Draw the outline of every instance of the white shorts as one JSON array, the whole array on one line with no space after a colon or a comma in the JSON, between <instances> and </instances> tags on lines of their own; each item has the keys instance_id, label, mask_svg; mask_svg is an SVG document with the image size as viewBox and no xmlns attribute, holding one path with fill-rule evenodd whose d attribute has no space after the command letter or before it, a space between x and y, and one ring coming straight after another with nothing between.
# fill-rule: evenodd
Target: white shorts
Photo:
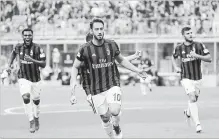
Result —
<instances>
[{"instance_id":1,"label":"white shorts","mask_svg":"<svg viewBox=\"0 0 219 139\"><path fill-rule=\"evenodd\" d=\"M104 115L108 110L109 109L109 105L110 103L117 104L121 105L122 99L122 95L121 88L117 86L114 86L108 90L96 95L92 96L92 98L96 112L100 115Z\"/></svg>"},{"instance_id":2,"label":"white shorts","mask_svg":"<svg viewBox=\"0 0 219 139\"><path fill-rule=\"evenodd\" d=\"M151 83L151 82L153 78L153 76L149 75L148 76L146 79L140 78L140 83L144 83L147 84Z\"/></svg>"},{"instance_id":3,"label":"white shorts","mask_svg":"<svg viewBox=\"0 0 219 139\"><path fill-rule=\"evenodd\" d=\"M41 90L40 86L41 84L40 80L39 82L32 82L28 80L21 78L23 79L18 79L19 88L21 95L23 95L27 93L29 93L31 97L33 100L37 100L40 99L40 94Z\"/></svg>"},{"instance_id":4,"label":"white shorts","mask_svg":"<svg viewBox=\"0 0 219 139\"><path fill-rule=\"evenodd\" d=\"M187 95L192 92L196 92L197 97L200 93L201 80L193 80L187 79L183 79L182 78L181 83L184 88Z\"/></svg>"}]
</instances>

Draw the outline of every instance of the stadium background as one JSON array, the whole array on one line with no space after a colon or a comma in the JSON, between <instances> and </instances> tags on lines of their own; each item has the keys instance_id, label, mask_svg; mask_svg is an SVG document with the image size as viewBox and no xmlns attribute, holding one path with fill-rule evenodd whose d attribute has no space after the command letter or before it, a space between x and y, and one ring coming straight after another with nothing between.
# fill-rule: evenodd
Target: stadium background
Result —
<instances>
[{"instance_id":1,"label":"stadium background","mask_svg":"<svg viewBox=\"0 0 219 139\"><path fill-rule=\"evenodd\" d=\"M183 26L188 25L192 27L195 33L196 38L195 40L203 42L209 50L213 59L212 63L203 63L204 86L219 86L219 81L218 77L219 73L219 6L219 0L193 1L155 1L151 0L143 1L104 1L62 0L33 0L29 1L21 0L1 0L0 15L1 19L0 26L0 51L1 55L0 72L6 67L9 55L14 46L19 42L22 42L21 35L21 30L27 27L34 29L34 42L39 43L45 51L47 56L47 66L42 73L44 79L51 80L56 80L58 75L55 74L61 71L69 71L70 69L65 67L70 67L79 46L85 42L85 37L89 30L89 23L92 18L96 16L102 17L106 24L106 38L115 39L119 46L123 55L126 56L135 53L136 50L148 51L154 64L153 71L158 73L164 79L162 84L167 86L178 85L179 75L175 74L171 62L171 56L174 48L178 43L182 42L180 31ZM128 71L120 68L122 74L129 75ZM58 69L55 68L54 59L58 59ZM53 54L57 47L59 54ZM48 74L53 76L48 78ZM138 61L134 61L136 64Z\"/></svg>"},{"instance_id":2,"label":"stadium background","mask_svg":"<svg viewBox=\"0 0 219 139\"><path fill-rule=\"evenodd\" d=\"M85 37L88 32L89 23L93 16L102 16L106 23L106 38L111 38L116 40L121 50L122 54L126 56L132 54L137 50L148 51L155 65L153 71L157 71L160 77L162 75L165 87L153 87L153 91L142 97L139 84L134 87L130 85L122 86L123 96L123 101L121 126L124 134L124 138L218 138L219 129L217 124L219 121L219 100L218 102L219 71L219 0L213 0L175 1L169 0L165 1L157 0L137 1L133 0L129 1L108 1L56 0L0 0L0 74L5 67L12 49L18 42L22 42L21 35L22 29L29 27L33 29L34 33L34 42L39 43L45 51L47 56L47 67L41 71L46 83L42 86L41 101L40 130L34 134L30 134L28 130L28 122L24 112L20 95L18 85L11 85L9 86L0 84L0 138L27 138L31 139L36 138L108 138L101 126L99 117L93 114L92 110L86 101L86 96L82 88L77 88L76 94L78 103L72 106L69 102L70 87L61 85L60 80L57 81L57 76L52 72L68 71L78 47L85 42ZM170 59L174 46L183 41L180 33L181 27L186 25L192 26L196 35L196 40L203 42L209 50L213 59L212 63L203 63L204 82L203 85L208 87L201 88L201 95L199 99L200 116L203 127L203 134L196 134L194 125L189 128L183 118L183 109L187 107L187 97L182 87L178 86L179 75L175 74ZM126 77L121 76L124 82L128 75L134 76L120 67L123 76L126 72ZM64 78L69 79L67 73L63 73L62 79ZM11 80L15 80L16 74L12 74ZM59 69L55 69L57 60ZM135 64L139 61L134 61Z\"/></svg>"}]
</instances>

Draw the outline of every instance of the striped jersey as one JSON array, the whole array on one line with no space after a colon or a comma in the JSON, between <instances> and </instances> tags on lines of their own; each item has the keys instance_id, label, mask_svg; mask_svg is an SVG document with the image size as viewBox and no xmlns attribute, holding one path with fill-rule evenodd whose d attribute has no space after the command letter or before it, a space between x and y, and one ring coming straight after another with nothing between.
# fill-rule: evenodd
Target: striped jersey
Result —
<instances>
[{"instance_id":1,"label":"striped jersey","mask_svg":"<svg viewBox=\"0 0 219 139\"><path fill-rule=\"evenodd\" d=\"M109 89L114 86L120 86L120 77L119 72L117 66L115 62L115 59L120 53L118 46L115 41L111 40L107 40L105 39L103 44L101 46L97 46L92 43L92 41L90 41L81 46L79 51L77 55L77 59L84 62L89 72L90 82L90 90L92 93L92 95L95 95L105 91Z\"/></svg>"},{"instance_id":2,"label":"striped jersey","mask_svg":"<svg viewBox=\"0 0 219 139\"><path fill-rule=\"evenodd\" d=\"M176 60L176 58L180 58L181 64L181 74L182 78L185 78L193 80L198 80L202 79L201 66L201 61L200 59L192 58L190 56L190 52L193 51L198 54L203 56L209 54L210 54L208 49L206 48L204 44L197 42L193 42L192 44L188 45L188 46L183 43L178 45L175 49L174 54L173 52L173 56Z\"/></svg>"},{"instance_id":3,"label":"striped jersey","mask_svg":"<svg viewBox=\"0 0 219 139\"><path fill-rule=\"evenodd\" d=\"M46 57L43 49L38 45L34 43L33 42L30 46L26 46L26 45L22 43L23 44L17 44L15 48L13 49L12 53L16 54L16 55L18 58L19 65L18 78L23 78L28 80L32 82L37 82L41 80L40 78L40 74L39 65L35 64L36 63L26 61L24 58L25 55L29 55L32 58L36 60L44 60L45 62Z\"/></svg>"}]
</instances>

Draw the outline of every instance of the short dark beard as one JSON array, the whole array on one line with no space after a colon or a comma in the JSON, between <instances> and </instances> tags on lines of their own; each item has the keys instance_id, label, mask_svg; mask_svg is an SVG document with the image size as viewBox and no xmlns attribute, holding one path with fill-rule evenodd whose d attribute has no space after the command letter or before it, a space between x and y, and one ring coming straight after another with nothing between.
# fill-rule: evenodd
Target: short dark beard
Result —
<instances>
[{"instance_id":1,"label":"short dark beard","mask_svg":"<svg viewBox=\"0 0 219 139\"><path fill-rule=\"evenodd\" d=\"M96 35L93 35L95 39L99 41L103 40L103 36L100 40Z\"/></svg>"}]
</instances>

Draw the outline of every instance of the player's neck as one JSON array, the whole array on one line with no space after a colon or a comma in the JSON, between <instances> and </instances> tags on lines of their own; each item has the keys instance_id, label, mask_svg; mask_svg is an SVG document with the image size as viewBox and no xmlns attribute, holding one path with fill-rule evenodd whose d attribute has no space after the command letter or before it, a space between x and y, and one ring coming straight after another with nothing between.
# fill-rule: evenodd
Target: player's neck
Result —
<instances>
[{"instance_id":1,"label":"player's neck","mask_svg":"<svg viewBox=\"0 0 219 139\"><path fill-rule=\"evenodd\" d=\"M100 46L104 43L104 39L100 40L101 41L94 39L93 38L92 43L96 46Z\"/></svg>"},{"instance_id":2,"label":"player's neck","mask_svg":"<svg viewBox=\"0 0 219 139\"><path fill-rule=\"evenodd\" d=\"M192 41L184 41L184 45L188 46L192 44L194 42Z\"/></svg>"}]
</instances>

